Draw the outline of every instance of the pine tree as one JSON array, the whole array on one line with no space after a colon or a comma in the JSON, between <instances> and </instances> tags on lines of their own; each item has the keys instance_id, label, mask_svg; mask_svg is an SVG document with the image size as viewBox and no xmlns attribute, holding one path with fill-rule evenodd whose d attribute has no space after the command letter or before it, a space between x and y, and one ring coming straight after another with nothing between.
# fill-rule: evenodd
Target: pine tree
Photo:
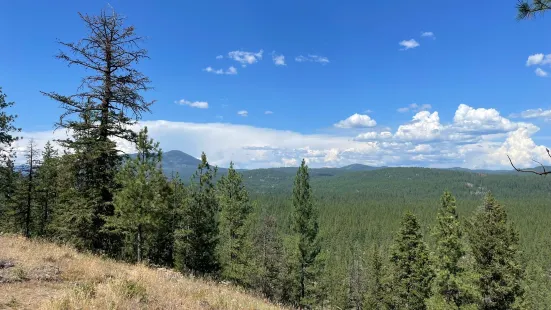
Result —
<instances>
[{"instance_id":1,"label":"pine tree","mask_svg":"<svg viewBox=\"0 0 551 310\"><path fill-rule=\"evenodd\" d=\"M267 298L275 301L281 298L283 288L282 286L283 266L284 262L283 243L278 231L277 221L275 217L271 215L264 215L261 220L258 229L255 231L253 239L255 253L258 253L254 257L252 266L250 271L251 277L251 285L263 294Z\"/></svg>"},{"instance_id":2,"label":"pine tree","mask_svg":"<svg viewBox=\"0 0 551 310\"><path fill-rule=\"evenodd\" d=\"M383 259L380 252L380 248L378 244L373 247L369 260L368 267L367 275L368 274L366 286L366 292L363 305L365 309L372 310L384 309L385 305L385 288L383 280L384 278Z\"/></svg>"},{"instance_id":3,"label":"pine tree","mask_svg":"<svg viewBox=\"0 0 551 310\"><path fill-rule=\"evenodd\" d=\"M144 250L144 245L158 229L160 225L161 215L166 212L167 206L166 196L162 195L166 182L160 166L162 154L158 144L148 137L147 126L138 134L136 157L126 161L117 175L117 182L122 185L121 189L114 194L114 216L107 218L106 227L122 233L132 242L135 253L132 258L139 262L145 257L150 256Z\"/></svg>"},{"instance_id":4,"label":"pine tree","mask_svg":"<svg viewBox=\"0 0 551 310\"><path fill-rule=\"evenodd\" d=\"M41 235L47 235L47 230L52 218L52 213L56 205L58 187L57 183L58 179L58 164L59 160L58 156L58 152L49 141L46 144L42 154L42 163L38 170L36 178L37 180L37 200L39 215L38 233Z\"/></svg>"},{"instance_id":5,"label":"pine tree","mask_svg":"<svg viewBox=\"0 0 551 310\"><path fill-rule=\"evenodd\" d=\"M546 11L551 10L551 0L532 0L532 5L526 1L519 1L517 5L517 19L526 19L534 16L539 13L542 14Z\"/></svg>"},{"instance_id":6,"label":"pine tree","mask_svg":"<svg viewBox=\"0 0 551 310\"><path fill-rule=\"evenodd\" d=\"M242 176L235 170L232 162L229 167L227 175L221 177L217 184L217 190L220 207L220 235L219 254L221 266L221 275L225 279L241 285L246 285L246 276L248 265L250 250L247 243L247 221L252 210L252 207L249 201L248 194L243 183Z\"/></svg>"},{"instance_id":7,"label":"pine tree","mask_svg":"<svg viewBox=\"0 0 551 310\"><path fill-rule=\"evenodd\" d=\"M468 235L475 262L475 270L480 276L478 283L481 298L479 306L483 310L511 309L517 299L523 296L522 282L524 273L522 266L519 260L519 236L515 229L508 223L506 211L495 199L492 194L488 193L484 201L484 206L475 213L469 224Z\"/></svg>"},{"instance_id":8,"label":"pine tree","mask_svg":"<svg viewBox=\"0 0 551 310\"><path fill-rule=\"evenodd\" d=\"M6 102L7 95L2 92L2 88L0 86L0 168L5 166L9 160L13 158L14 154L13 153L12 144L20 138L14 135L17 132L21 131L21 129L15 127L13 123L17 117L17 115L10 115L6 110L14 105L14 102Z\"/></svg>"},{"instance_id":9,"label":"pine tree","mask_svg":"<svg viewBox=\"0 0 551 310\"><path fill-rule=\"evenodd\" d=\"M402 220L400 230L395 239L391 251L391 262L394 268L392 276L391 289L390 307L394 309L426 309L425 301L430 295L430 286L433 275L429 259L429 255L426 244L423 242L419 224L415 216L411 212L406 212Z\"/></svg>"},{"instance_id":10,"label":"pine tree","mask_svg":"<svg viewBox=\"0 0 551 310\"><path fill-rule=\"evenodd\" d=\"M117 237L103 228L106 216L113 216L113 193L119 188L114 178L123 158L116 147L115 138L136 143L137 136L131 125L141 118L142 113L148 112L151 104L144 99L141 92L149 89L149 79L135 68L136 64L147 57L147 51L138 47L143 38L136 35L133 26L124 27L124 18L113 11L109 13L102 11L98 16L80 15L89 33L85 38L74 43L58 42L67 51L61 51L57 57L71 65L86 69L91 74L82 79L82 83L76 94L66 96L53 92L43 94L60 103L65 112L60 117L57 127L73 131L73 137L59 142L74 153L76 158L70 162L78 165L72 170L76 173L75 190L84 205L80 210L92 213L79 215L89 222L88 232L75 232L80 235L87 235L91 238L90 242L83 240L82 244L88 244L93 250L108 251L118 247ZM75 214L64 217L70 219Z\"/></svg>"},{"instance_id":11,"label":"pine tree","mask_svg":"<svg viewBox=\"0 0 551 310\"><path fill-rule=\"evenodd\" d=\"M363 309L364 296L366 293L366 267L362 256L356 247L352 251L352 258L348 265L348 308L353 309L359 310Z\"/></svg>"},{"instance_id":12,"label":"pine tree","mask_svg":"<svg viewBox=\"0 0 551 310\"><path fill-rule=\"evenodd\" d=\"M0 231L6 232L15 230L13 219L13 212L16 202L16 196L20 174L15 171L14 163L11 158L7 158L5 165L0 167Z\"/></svg>"},{"instance_id":13,"label":"pine tree","mask_svg":"<svg viewBox=\"0 0 551 310\"><path fill-rule=\"evenodd\" d=\"M218 202L215 193L215 186L213 182L218 168L214 168L208 163L206 155L202 152L201 161L192 180L188 205L184 210L184 214L176 234L176 262L177 268L183 271L190 271L195 274L204 275L216 275L219 270L219 264L216 253L216 248L218 244L218 222L217 217L219 209Z\"/></svg>"},{"instance_id":14,"label":"pine tree","mask_svg":"<svg viewBox=\"0 0 551 310\"><path fill-rule=\"evenodd\" d=\"M36 202L36 180L37 166L39 166L39 159L38 161L39 152L35 142L32 138L28 144L25 153L26 162L19 171L19 181L17 186L17 190L15 194L15 203L13 213L15 223L16 231L23 233L26 237L30 237L35 231L35 218L34 214Z\"/></svg>"},{"instance_id":15,"label":"pine tree","mask_svg":"<svg viewBox=\"0 0 551 310\"><path fill-rule=\"evenodd\" d=\"M317 292L318 281L317 277L320 271L319 261L316 259L321 250L318 235L319 228L318 219L318 213L313 203L312 191L310 187L308 168L304 159L303 160L295 178L293 192L293 205L294 209L293 218L293 232L298 236L298 281L299 289L298 303L301 308L310 308L316 303L315 296Z\"/></svg>"},{"instance_id":16,"label":"pine tree","mask_svg":"<svg viewBox=\"0 0 551 310\"><path fill-rule=\"evenodd\" d=\"M448 308L455 309L459 309L474 302L475 296L473 283L469 282L470 278L468 273L461 261L464 260L466 254L464 249L463 240L463 233L456 209L456 201L449 191L445 191L441 198L441 206L438 212L436 229L434 235L436 240L435 267L434 291L435 295L443 299Z\"/></svg>"}]
</instances>

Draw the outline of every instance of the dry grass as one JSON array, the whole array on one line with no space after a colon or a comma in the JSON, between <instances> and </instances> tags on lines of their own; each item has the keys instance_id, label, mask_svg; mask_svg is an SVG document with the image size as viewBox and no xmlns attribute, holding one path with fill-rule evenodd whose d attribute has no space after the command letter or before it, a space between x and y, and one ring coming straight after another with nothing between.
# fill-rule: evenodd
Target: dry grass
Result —
<instances>
[{"instance_id":1,"label":"dry grass","mask_svg":"<svg viewBox=\"0 0 551 310\"><path fill-rule=\"evenodd\" d=\"M0 309L217 309L280 309L264 300L247 294L237 288L186 277L174 271L165 269L154 269L139 265L132 265L113 261L86 254L79 253L70 248L40 241L27 240L21 236L0 236L0 260L13 262L13 267L0 269Z\"/></svg>"}]
</instances>

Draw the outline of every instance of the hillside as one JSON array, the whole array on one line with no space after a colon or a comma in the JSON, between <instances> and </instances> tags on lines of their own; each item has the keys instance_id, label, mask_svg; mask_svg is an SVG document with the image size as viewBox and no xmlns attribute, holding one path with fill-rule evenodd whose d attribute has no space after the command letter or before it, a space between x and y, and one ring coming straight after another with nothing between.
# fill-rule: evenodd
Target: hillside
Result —
<instances>
[{"instance_id":1,"label":"hillside","mask_svg":"<svg viewBox=\"0 0 551 310\"><path fill-rule=\"evenodd\" d=\"M186 277L176 272L162 268L154 269L139 265L132 265L99 258L91 255L78 253L73 249L39 241L30 241L21 237L0 235L0 309L218 309L278 309L278 307L270 304L261 299L246 294L234 287Z\"/></svg>"}]
</instances>

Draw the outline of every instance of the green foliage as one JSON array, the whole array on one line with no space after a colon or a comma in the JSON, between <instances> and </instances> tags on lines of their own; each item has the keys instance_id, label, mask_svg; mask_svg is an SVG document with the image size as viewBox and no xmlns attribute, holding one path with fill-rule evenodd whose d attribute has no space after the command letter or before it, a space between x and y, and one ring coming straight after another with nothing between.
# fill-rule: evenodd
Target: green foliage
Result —
<instances>
[{"instance_id":1,"label":"green foliage","mask_svg":"<svg viewBox=\"0 0 551 310\"><path fill-rule=\"evenodd\" d=\"M399 232L395 238L391 251L391 262L393 266L389 300L388 299L389 307L396 309L426 309L425 301L430 295L430 287L434 274L430 264L429 255L426 244L424 243L419 224L416 217L410 212L406 212L402 220Z\"/></svg>"},{"instance_id":2,"label":"green foliage","mask_svg":"<svg viewBox=\"0 0 551 310\"><path fill-rule=\"evenodd\" d=\"M8 161L13 156L12 143L18 140L18 137L14 135L17 132L21 131L21 129L14 126L14 122L17 117L16 115L10 115L6 110L14 105L14 102L10 102L6 101L7 95L2 92L2 88L0 86L0 163L4 163Z\"/></svg>"},{"instance_id":3,"label":"green foliage","mask_svg":"<svg viewBox=\"0 0 551 310\"><path fill-rule=\"evenodd\" d=\"M252 266L249 266L250 278L250 284L266 297L271 300L282 300L283 290L288 289L283 286L283 277L286 275L282 273L285 267L283 241L278 230L276 218L270 215L263 215L254 231L252 238L254 253L257 253L253 257Z\"/></svg>"},{"instance_id":4,"label":"green foliage","mask_svg":"<svg viewBox=\"0 0 551 310\"><path fill-rule=\"evenodd\" d=\"M302 307L308 308L312 306L316 303L316 298L319 282L318 276L320 272L320 265L317 257L321 250L318 235L319 227L317 210L313 204L313 200L312 191L310 187L310 178L308 172L308 168L304 159L296 174L293 192L293 205L294 209L293 218L293 231L298 237L297 243L299 256L297 264L298 272L299 297L298 304Z\"/></svg>"},{"instance_id":5,"label":"green foliage","mask_svg":"<svg viewBox=\"0 0 551 310\"><path fill-rule=\"evenodd\" d=\"M249 201L248 194L244 186L241 175L233 167L233 163L231 163L226 176L221 177L217 184L217 191L220 208L220 241L218 250L221 266L221 274L224 279L246 286L248 262L251 258L251 250L247 240L247 227L246 223L252 210L252 207Z\"/></svg>"},{"instance_id":6,"label":"green foliage","mask_svg":"<svg viewBox=\"0 0 551 310\"><path fill-rule=\"evenodd\" d=\"M48 228L51 222L53 213L56 207L58 187L57 183L58 179L58 165L59 161L58 152L48 140L42 153L42 162L38 170L36 178L37 180L37 185L36 185L38 213L38 234L42 236L48 235Z\"/></svg>"},{"instance_id":7,"label":"green foliage","mask_svg":"<svg viewBox=\"0 0 551 310\"><path fill-rule=\"evenodd\" d=\"M158 144L149 139L147 127L139 133L137 143L137 157L126 161L116 177L117 184L121 184L122 189L114 193L114 215L106 218L106 228L121 233L131 240L135 252L131 259L141 262L144 257L150 258L150 254L147 249L159 246L153 243L151 239L158 231L161 225L164 214L168 212L167 207L167 195L163 195L164 191L167 186L166 180L159 166L161 159L161 152Z\"/></svg>"},{"instance_id":8,"label":"green foliage","mask_svg":"<svg viewBox=\"0 0 551 310\"><path fill-rule=\"evenodd\" d=\"M479 303L480 309L511 309L517 300L521 298L523 294L522 282L524 273L519 257L519 236L515 229L508 223L506 211L495 199L490 192L485 198L483 207L476 212L469 223L469 240L474 259L474 267L479 276L478 286L481 296Z\"/></svg>"},{"instance_id":9,"label":"green foliage","mask_svg":"<svg viewBox=\"0 0 551 310\"><path fill-rule=\"evenodd\" d=\"M547 10L551 9L551 0L532 0L531 4L526 1L520 1L517 5L517 19L524 19L532 17L538 13L542 14Z\"/></svg>"},{"instance_id":10,"label":"green foliage","mask_svg":"<svg viewBox=\"0 0 551 310\"><path fill-rule=\"evenodd\" d=\"M437 296L442 298L444 304L449 308L461 309L461 308L474 303L475 297L474 283L469 283L470 278L467 270L462 262L465 258L466 253L464 248L463 239L463 233L456 209L456 201L449 191L445 191L441 198L441 206L438 212L436 229L434 234L436 243L436 250L434 262L435 272L435 277L434 281L435 287L434 292Z\"/></svg>"},{"instance_id":11,"label":"green foliage","mask_svg":"<svg viewBox=\"0 0 551 310\"><path fill-rule=\"evenodd\" d=\"M147 56L147 52L139 47L142 37L136 36L134 27L124 25L124 18L113 11L109 14L103 11L97 16L79 14L89 33L85 38L76 42L59 42L63 49L57 57L68 64L83 68L91 75L82 77L82 83L77 92L71 95L64 95L54 92L42 93L59 103L64 110L56 126L72 131L73 137L59 141L74 154L75 158L71 161L75 166L71 171L76 174L71 189L67 189L69 195L78 197L78 208L86 213L84 217L79 217L80 222L79 229L87 229L92 240L81 240L86 233L78 231L77 243L90 249L116 255L121 244L118 235L104 229L105 218L114 215L113 194L121 186L114 180L122 160L114 138L135 142L137 137L131 126L141 118L141 114L148 111L152 102L146 102L140 93L149 89L149 79L136 69L136 64ZM61 209L69 213L60 217L65 220L72 219L70 208L66 206ZM72 230L73 228L61 226L73 224L58 222L58 228Z\"/></svg>"},{"instance_id":12,"label":"green foliage","mask_svg":"<svg viewBox=\"0 0 551 310\"><path fill-rule=\"evenodd\" d=\"M208 163L206 155L202 152L201 159L201 164L199 164L190 189L190 198L187 206L183 211L183 216L180 221L176 235L176 247L177 267L182 270L188 270L194 273L202 275L216 275L219 270L219 264L216 253L216 249L219 240L218 231L218 222L217 218L219 209L218 201L215 194L215 187L213 180L216 175L216 168L214 168Z\"/></svg>"},{"instance_id":13,"label":"green foliage","mask_svg":"<svg viewBox=\"0 0 551 310\"><path fill-rule=\"evenodd\" d=\"M365 309L371 310L384 309L385 305L385 297L386 295L384 282L385 272L383 263L383 259L381 255L380 247L377 245L372 248L371 253L369 258L367 274L366 292L363 304Z\"/></svg>"}]
</instances>

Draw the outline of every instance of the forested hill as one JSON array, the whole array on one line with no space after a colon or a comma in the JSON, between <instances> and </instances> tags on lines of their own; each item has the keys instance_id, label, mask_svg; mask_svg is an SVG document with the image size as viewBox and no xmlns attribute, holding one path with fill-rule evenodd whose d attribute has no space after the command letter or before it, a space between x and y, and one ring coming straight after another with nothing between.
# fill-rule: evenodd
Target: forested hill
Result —
<instances>
[{"instance_id":1,"label":"forested hill","mask_svg":"<svg viewBox=\"0 0 551 310\"><path fill-rule=\"evenodd\" d=\"M463 168L438 169L411 167L376 167L359 164L354 164L339 168L309 168L313 188L318 195L327 194L352 195L376 198L397 198L409 196L427 198L438 198L444 189L450 190L461 198L478 198L488 191L504 198L520 197L531 194L544 195L551 195L551 187L549 182L541 182L541 177L531 174L518 173L512 169L506 170L471 170ZM274 193L290 193L297 170L296 166L248 170L241 170L248 190L253 194ZM200 161L192 156L180 151L173 150L163 154L163 171L170 178L176 171L185 183L191 178ZM225 174L227 169L219 168L219 175Z\"/></svg>"}]
</instances>

